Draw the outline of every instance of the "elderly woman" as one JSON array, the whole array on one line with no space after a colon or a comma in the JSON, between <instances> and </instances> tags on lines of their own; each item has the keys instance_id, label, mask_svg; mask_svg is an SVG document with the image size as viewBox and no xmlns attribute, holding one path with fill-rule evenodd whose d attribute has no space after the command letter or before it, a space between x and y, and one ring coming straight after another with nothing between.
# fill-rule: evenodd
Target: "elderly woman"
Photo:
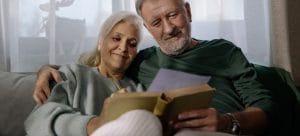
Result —
<instances>
[{"instance_id":1,"label":"elderly woman","mask_svg":"<svg viewBox=\"0 0 300 136\"><path fill-rule=\"evenodd\" d=\"M95 51L87 57L84 57L84 63L92 67L88 67L84 65L74 64L62 66L59 70L64 81L59 83L53 84L51 95L44 104L36 107L29 116L25 122L25 128L28 135L61 135L65 136L70 135L81 135L83 136L92 133L97 128L102 125L100 116L102 107L105 99L115 92L121 89L125 89L129 91L134 91L139 90L135 83L124 75L126 70L133 60L137 53L137 47L141 37L141 31L140 27L141 23L140 19L135 15L128 12L119 12L112 15L105 21L99 34L99 38L97 47Z\"/></svg>"}]
</instances>

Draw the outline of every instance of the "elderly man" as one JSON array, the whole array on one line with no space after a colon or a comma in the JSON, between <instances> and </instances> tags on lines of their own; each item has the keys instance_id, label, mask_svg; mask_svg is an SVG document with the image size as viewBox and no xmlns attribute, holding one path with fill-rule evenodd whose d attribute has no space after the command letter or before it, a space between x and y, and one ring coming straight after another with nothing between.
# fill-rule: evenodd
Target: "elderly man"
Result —
<instances>
[{"instance_id":1,"label":"elderly man","mask_svg":"<svg viewBox=\"0 0 300 136\"><path fill-rule=\"evenodd\" d=\"M172 126L177 130L189 128L190 129L202 131L214 131L225 132L235 134L264 134L268 126L268 121L272 115L273 107L273 102L271 99L271 92L263 88L261 84L256 79L256 73L253 66L247 60L239 48L228 41L221 39L209 41L195 39L191 37L191 27L192 17L190 5L183 0L136 0L136 11L144 19L144 25L153 36L159 45L159 47L151 47L144 50L140 51L135 60L128 70L127 75L143 85L147 88L160 68L165 68L178 70L201 75L210 75L212 77L208 84L216 88L216 94L211 104L212 108L202 109L196 109L191 111L187 111L178 115L178 122L174 122ZM39 72L34 98L38 103L42 103L50 93L47 85L48 80L52 78L60 80L57 71L49 67L45 67Z\"/></svg>"}]
</instances>

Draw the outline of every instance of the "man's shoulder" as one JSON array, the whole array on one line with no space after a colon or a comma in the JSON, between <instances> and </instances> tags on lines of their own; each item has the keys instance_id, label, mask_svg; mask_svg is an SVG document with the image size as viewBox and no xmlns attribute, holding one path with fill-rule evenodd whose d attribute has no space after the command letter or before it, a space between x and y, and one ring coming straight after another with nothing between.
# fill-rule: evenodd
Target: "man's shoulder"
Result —
<instances>
[{"instance_id":1,"label":"man's shoulder","mask_svg":"<svg viewBox=\"0 0 300 136\"><path fill-rule=\"evenodd\" d=\"M238 51L241 49L235 45L235 44L230 41L223 39L214 39L212 40L205 40L199 41L198 45L199 45L201 46L197 46L199 50L200 49L204 48L206 49L215 51L226 52L231 50L234 51Z\"/></svg>"},{"instance_id":2,"label":"man's shoulder","mask_svg":"<svg viewBox=\"0 0 300 136\"><path fill-rule=\"evenodd\" d=\"M201 43L210 45L211 46L226 47L236 47L235 44L227 40L223 39L215 39L211 40L207 40L199 43L201 44Z\"/></svg>"},{"instance_id":3,"label":"man's shoulder","mask_svg":"<svg viewBox=\"0 0 300 136\"><path fill-rule=\"evenodd\" d=\"M140 51L139 52L137 56L136 56L134 60L131 64L127 71L126 75L130 77L136 82L140 81L137 79L138 75L139 70L140 71L142 63L146 61L151 60L151 62L155 61L155 59L157 59L156 55L159 50L160 49L156 46L152 46L152 47L147 48Z\"/></svg>"},{"instance_id":4,"label":"man's shoulder","mask_svg":"<svg viewBox=\"0 0 300 136\"><path fill-rule=\"evenodd\" d=\"M139 52L136 58L139 59L145 59L157 53L157 52L159 48L160 47L154 46L150 47L149 47L139 51Z\"/></svg>"},{"instance_id":5,"label":"man's shoulder","mask_svg":"<svg viewBox=\"0 0 300 136\"><path fill-rule=\"evenodd\" d=\"M160 48L156 46L153 46L140 50L138 54L146 55L149 54L155 53L157 50L158 49Z\"/></svg>"}]
</instances>

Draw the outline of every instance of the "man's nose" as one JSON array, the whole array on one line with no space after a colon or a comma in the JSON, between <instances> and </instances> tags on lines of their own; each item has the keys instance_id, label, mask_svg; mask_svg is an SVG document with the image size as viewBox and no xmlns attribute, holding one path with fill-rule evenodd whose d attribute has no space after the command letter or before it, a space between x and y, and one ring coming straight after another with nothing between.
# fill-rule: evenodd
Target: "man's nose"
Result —
<instances>
[{"instance_id":1,"label":"man's nose","mask_svg":"<svg viewBox=\"0 0 300 136\"><path fill-rule=\"evenodd\" d=\"M174 30L175 26L172 22L168 20L164 20L163 23L163 30L165 34L172 35L172 34Z\"/></svg>"}]
</instances>

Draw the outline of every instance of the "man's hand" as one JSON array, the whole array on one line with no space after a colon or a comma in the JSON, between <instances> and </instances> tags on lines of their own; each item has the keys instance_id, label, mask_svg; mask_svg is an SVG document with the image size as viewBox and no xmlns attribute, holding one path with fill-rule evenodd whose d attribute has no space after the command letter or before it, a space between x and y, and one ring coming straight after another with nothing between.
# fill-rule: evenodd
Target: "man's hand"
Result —
<instances>
[{"instance_id":1,"label":"man's hand","mask_svg":"<svg viewBox=\"0 0 300 136\"><path fill-rule=\"evenodd\" d=\"M176 122L172 125L174 129L178 130L180 129L187 128L195 130L204 131L208 131L212 132L219 131L224 131L224 126L228 125L228 121L226 117L219 113L213 108L210 108L206 109L199 109L186 112L184 112L178 115L178 121Z\"/></svg>"},{"instance_id":2,"label":"man's hand","mask_svg":"<svg viewBox=\"0 0 300 136\"><path fill-rule=\"evenodd\" d=\"M51 92L49 86L49 81L53 80L57 82L58 83L62 81L63 81L59 73L56 69L58 69L58 67L57 66L43 65L39 70L37 74L37 78L35 83L35 87L33 95L34 100L35 100L38 105L42 105L48 98L49 97Z\"/></svg>"},{"instance_id":3,"label":"man's hand","mask_svg":"<svg viewBox=\"0 0 300 136\"><path fill-rule=\"evenodd\" d=\"M210 108L206 109L199 109L186 112L184 112L178 115L178 121L171 124L171 126L177 130L181 129L186 128L202 131L215 131L231 133L231 129L233 124L231 119L228 115L219 113L213 108ZM267 114L261 109L257 107L248 107L244 110L239 112L235 112L234 114L240 125L242 134L258 135L262 135L266 129L267 127Z\"/></svg>"}]
</instances>

